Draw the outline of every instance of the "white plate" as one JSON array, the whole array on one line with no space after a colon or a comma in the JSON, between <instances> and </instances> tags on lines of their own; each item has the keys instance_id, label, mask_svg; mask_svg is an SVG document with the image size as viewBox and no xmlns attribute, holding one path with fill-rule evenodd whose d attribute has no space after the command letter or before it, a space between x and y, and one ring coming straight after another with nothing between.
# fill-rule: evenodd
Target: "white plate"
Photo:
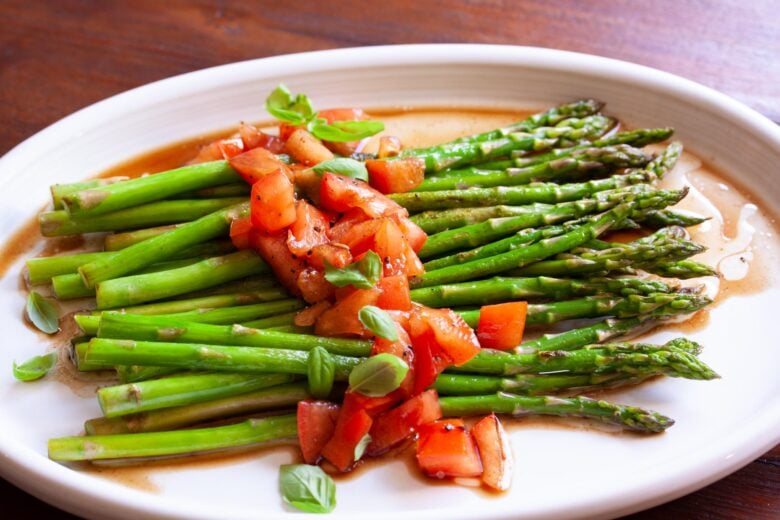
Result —
<instances>
[{"instance_id":1,"label":"white plate","mask_svg":"<svg viewBox=\"0 0 780 520\"><path fill-rule=\"evenodd\" d=\"M586 96L608 101L609 110L641 126L672 125L686 146L731 175L762 198L765 205L780 214L780 183L771 181L780 158L780 130L763 116L714 91L666 73L617 61L545 49L467 45L424 45L349 49L284 56L228 65L168 79L121 94L71 115L22 143L0 160L0 236L6 237L47 201L48 184L82 179L149 149L260 116L263 96L282 80L295 91L308 93L319 106L541 106ZM372 470L338 485L338 508L333 518L390 518L423 516L432 519L599 517L623 515L678 497L710 483L741 467L780 441L780 353L775 340L780 291L775 287L751 296L731 298L712 311L709 326L693 336L707 346L702 357L724 376L721 380L705 383L672 379L619 394L620 401L656 409L679 421L666 434L646 437L532 427L514 430L513 441L518 461L514 486L509 494L494 499L456 486L421 486L399 461ZM288 456L277 452L233 465L152 474L160 493L145 493L50 462L46 457L47 438L80 433L80 422L99 413L95 400L78 398L54 380L20 385L10 378L11 363L41 352L45 344L19 321L24 298L17 290L16 271L12 269L0 285L0 328L5 339L0 354L0 474L42 499L75 513L92 517L138 518L138 514L169 518L279 518L294 514L283 508L277 489L277 468Z\"/></svg>"}]
</instances>

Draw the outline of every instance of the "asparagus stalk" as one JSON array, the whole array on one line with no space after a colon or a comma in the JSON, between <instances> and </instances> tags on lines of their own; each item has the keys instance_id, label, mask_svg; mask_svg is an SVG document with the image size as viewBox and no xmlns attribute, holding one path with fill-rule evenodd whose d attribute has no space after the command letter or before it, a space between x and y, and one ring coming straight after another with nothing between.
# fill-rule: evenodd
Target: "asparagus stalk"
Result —
<instances>
[{"instance_id":1,"label":"asparagus stalk","mask_svg":"<svg viewBox=\"0 0 780 520\"><path fill-rule=\"evenodd\" d=\"M439 401L445 417L455 417L488 414L492 412L516 416L533 415L548 415L586 418L620 426L627 429L649 433L657 433L663 431L674 424L673 420L658 413L635 407L609 403L605 401L581 397L564 398L555 396L523 396L502 392L491 395L452 397L440 397Z\"/></svg>"},{"instance_id":2,"label":"asparagus stalk","mask_svg":"<svg viewBox=\"0 0 780 520\"><path fill-rule=\"evenodd\" d=\"M246 250L223 256L209 258L187 266L153 273L141 274L105 280L97 284L96 295L97 309L103 309L127 306L171 297L219 285L223 283L253 275L270 273L270 268L254 251Z\"/></svg>"},{"instance_id":3,"label":"asparagus stalk","mask_svg":"<svg viewBox=\"0 0 780 520\"><path fill-rule=\"evenodd\" d=\"M50 192L54 209L64 209L63 198L66 195L115 183L128 180L128 176L115 176L115 177L91 179L89 180L66 184L55 184L50 186Z\"/></svg>"},{"instance_id":4,"label":"asparagus stalk","mask_svg":"<svg viewBox=\"0 0 780 520\"><path fill-rule=\"evenodd\" d=\"M632 278L575 280L541 276L533 278L519 278L499 277L483 280L415 289L410 292L413 301L431 307L446 307L490 304L504 301L546 298L557 300L586 295L607 294L623 295L671 292L673 288L662 282Z\"/></svg>"},{"instance_id":5,"label":"asparagus stalk","mask_svg":"<svg viewBox=\"0 0 780 520\"><path fill-rule=\"evenodd\" d=\"M711 267L696 261L687 259L671 262L662 261L641 265L642 269L660 276L672 278L687 279L708 276L719 276L717 271Z\"/></svg>"},{"instance_id":6,"label":"asparagus stalk","mask_svg":"<svg viewBox=\"0 0 780 520\"><path fill-rule=\"evenodd\" d=\"M175 376L129 384L105 387L98 390L98 401L105 416L110 418L147 411L203 402L241 394L293 381L293 376L286 374L245 374L213 373L211 374L191 374Z\"/></svg>"},{"instance_id":7,"label":"asparagus stalk","mask_svg":"<svg viewBox=\"0 0 780 520\"><path fill-rule=\"evenodd\" d=\"M167 376L173 374L180 372L176 367L162 367L150 366L130 365L114 366L119 382L125 384L149 380Z\"/></svg>"},{"instance_id":8,"label":"asparagus stalk","mask_svg":"<svg viewBox=\"0 0 780 520\"><path fill-rule=\"evenodd\" d=\"M433 386L441 396L479 395L500 392L509 392L525 395L542 395L560 393L585 393L638 384L655 375L628 376L621 374L544 374L540 375L532 374L522 374L506 377L465 374L454 374L444 373L439 375Z\"/></svg>"},{"instance_id":9,"label":"asparagus stalk","mask_svg":"<svg viewBox=\"0 0 780 520\"><path fill-rule=\"evenodd\" d=\"M626 145L618 145L606 147L591 147L574 151L570 156L521 168L510 168L500 171L487 170L457 176L433 177L424 180L415 190L416 192L461 189L467 187L513 186L542 181L600 175L621 168L643 166L652 160L652 157L640 150Z\"/></svg>"},{"instance_id":10,"label":"asparagus stalk","mask_svg":"<svg viewBox=\"0 0 780 520\"><path fill-rule=\"evenodd\" d=\"M164 199L177 194L208 187L242 181L226 160L222 160L185 166L177 169L115 183L108 184L64 195L62 200L69 213L76 219L90 218L123 209Z\"/></svg>"},{"instance_id":11,"label":"asparagus stalk","mask_svg":"<svg viewBox=\"0 0 780 520\"><path fill-rule=\"evenodd\" d=\"M73 461L119 459L183 455L188 455L223 449L297 441L297 428L296 415L292 414L247 420L241 423L225 426L164 432L139 433L115 435L100 435L81 437L67 437L48 440L48 458L57 461Z\"/></svg>"},{"instance_id":12,"label":"asparagus stalk","mask_svg":"<svg viewBox=\"0 0 780 520\"><path fill-rule=\"evenodd\" d=\"M165 225L112 234L105 237L104 242L104 249L107 251L116 251L145 240L172 230L179 226L177 224Z\"/></svg>"},{"instance_id":13,"label":"asparagus stalk","mask_svg":"<svg viewBox=\"0 0 780 520\"><path fill-rule=\"evenodd\" d=\"M101 435L163 431L186 427L206 421L294 406L300 401L310 398L306 383L299 382L279 385L255 391L208 401L112 418L100 417L86 421L84 426L87 435Z\"/></svg>"},{"instance_id":14,"label":"asparagus stalk","mask_svg":"<svg viewBox=\"0 0 780 520\"><path fill-rule=\"evenodd\" d=\"M355 339L315 336L249 328L241 325L216 325L188 322L164 316L148 316L125 314L105 314L101 317L97 335L101 338L105 338L192 343L287 349L307 351L319 346L334 354L349 356L362 357L370 355L373 342Z\"/></svg>"},{"instance_id":15,"label":"asparagus stalk","mask_svg":"<svg viewBox=\"0 0 780 520\"><path fill-rule=\"evenodd\" d=\"M710 218L688 211L676 209L665 209L651 212L641 220L642 224L648 227L656 229L671 226L675 226L690 227L698 225L706 221Z\"/></svg>"},{"instance_id":16,"label":"asparagus stalk","mask_svg":"<svg viewBox=\"0 0 780 520\"><path fill-rule=\"evenodd\" d=\"M642 317L615 319L610 318L598 323L573 329L559 334L546 334L536 339L521 344L518 348L524 351L540 351L571 350L591 344L602 343L613 338L633 333L652 324L653 320Z\"/></svg>"},{"instance_id":17,"label":"asparagus stalk","mask_svg":"<svg viewBox=\"0 0 780 520\"><path fill-rule=\"evenodd\" d=\"M153 263L165 260L184 248L207 241L227 233L232 220L247 215L249 210L249 202L244 202L214 212L162 234L118 251L108 258L95 261L81 266L78 270L88 287L93 287L98 283L130 273Z\"/></svg>"},{"instance_id":18,"label":"asparagus stalk","mask_svg":"<svg viewBox=\"0 0 780 520\"><path fill-rule=\"evenodd\" d=\"M211 198L246 196L251 193L251 186L245 182L241 182L221 185L203 188L175 195L167 198L173 199L177 199L181 198L186 199Z\"/></svg>"},{"instance_id":19,"label":"asparagus stalk","mask_svg":"<svg viewBox=\"0 0 780 520\"><path fill-rule=\"evenodd\" d=\"M40 213L38 217L41 234L45 237L50 237L97 232L121 231L167 224L173 224L192 221L219 210L246 201L245 197L239 198L226 198L195 200L176 200L155 202L102 215L98 218L80 219L72 219L65 210L59 210Z\"/></svg>"}]
</instances>

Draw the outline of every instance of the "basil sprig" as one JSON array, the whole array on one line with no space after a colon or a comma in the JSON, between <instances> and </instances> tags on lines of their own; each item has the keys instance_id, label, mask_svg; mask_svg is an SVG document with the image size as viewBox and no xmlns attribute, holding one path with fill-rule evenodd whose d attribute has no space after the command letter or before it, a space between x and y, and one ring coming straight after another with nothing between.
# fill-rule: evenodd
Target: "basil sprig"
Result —
<instances>
[{"instance_id":1,"label":"basil sprig","mask_svg":"<svg viewBox=\"0 0 780 520\"><path fill-rule=\"evenodd\" d=\"M311 168L315 173L320 174L327 172L331 172L348 177L354 178L368 182L369 178L367 169L364 163L350 158L336 158L322 162Z\"/></svg>"},{"instance_id":2,"label":"basil sprig","mask_svg":"<svg viewBox=\"0 0 780 520\"><path fill-rule=\"evenodd\" d=\"M378 307L370 305L366 305L358 312L358 318L363 325L377 336L390 341L398 341L399 337L397 328L395 322L386 311Z\"/></svg>"},{"instance_id":3,"label":"basil sprig","mask_svg":"<svg viewBox=\"0 0 780 520\"><path fill-rule=\"evenodd\" d=\"M352 263L343 268L336 268L326 261L325 264L325 277L328 282L338 287L344 287L348 285L352 285L357 288L369 289L374 287L381 277L382 273L382 266L380 257L374 251L368 251L366 255L360 260Z\"/></svg>"},{"instance_id":4,"label":"basil sprig","mask_svg":"<svg viewBox=\"0 0 780 520\"><path fill-rule=\"evenodd\" d=\"M394 355L387 353L382 353L368 358L353 368L349 376L349 385L351 390L370 397L382 397L397 389L403 381L409 371L409 367L405 361Z\"/></svg>"},{"instance_id":5,"label":"basil sprig","mask_svg":"<svg viewBox=\"0 0 780 520\"><path fill-rule=\"evenodd\" d=\"M48 334L56 334L59 330L59 313L57 308L51 300L45 298L35 291L31 291L28 297L26 307L26 312L29 319L36 328Z\"/></svg>"},{"instance_id":6,"label":"basil sprig","mask_svg":"<svg viewBox=\"0 0 780 520\"><path fill-rule=\"evenodd\" d=\"M278 119L296 126L305 126L316 138L334 142L346 142L359 140L376 134L384 130L384 124L380 121L375 120L355 121L336 121L329 123L323 118L317 117L319 113L314 110L310 100L305 94L293 95L285 85L279 84L271 93L266 100L265 106L267 111Z\"/></svg>"},{"instance_id":7,"label":"basil sprig","mask_svg":"<svg viewBox=\"0 0 780 520\"><path fill-rule=\"evenodd\" d=\"M284 501L288 504L302 511L313 513L331 513L336 505L336 496L335 485L331 477L326 474L320 467L306 464L289 464L280 466L279 480L281 493Z\"/></svg>"},{"instance_id":8,"label":"basil sprig","mask_svg":"<svg viewBox=\"0 0 780 520\"><path fill-rule=\"evenodd\" d=\"M18 365L14 361L13 366L13 375L17 380L27 382L39 379L46 375L54 366L57 358L56 353L51 353L46 355L36 356Z\"/></svg>"}]
</instances>

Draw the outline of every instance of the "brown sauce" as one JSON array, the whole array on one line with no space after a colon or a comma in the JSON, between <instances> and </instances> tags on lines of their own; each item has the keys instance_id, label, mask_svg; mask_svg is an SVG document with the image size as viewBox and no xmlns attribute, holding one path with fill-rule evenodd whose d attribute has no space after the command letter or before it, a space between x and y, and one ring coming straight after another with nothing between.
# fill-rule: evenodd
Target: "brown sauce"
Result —
<instances>
[{"instance_id":1,"label":"brown sauce","mask_svg":"<svg viewBox=\"0 0 780 520\"><path fill-rule=\"evenodd\" d=\"M720 267L724 264L730 271L719 280L708 283L708 291L717 296L716 303L727 296L752 294L777 283L772 267L778 265L780 250L777 241L776 218L758 209L746 192L737 188L728 176L716 173L691 154L686 153L677 168L663 182L663 188L677 188L687 184L693 191L678 207L713 216L712 220L691 230L692 239L708 246L710 250L696 259ZM473 109L405 109L375 110L371 113L385 122L387 134L400 136L406 146L425 146L504 125L522 118L528 112ZM266 447L227 453L222 452L181 459L146 461L142 467L101 464L76 464L76 468L130 487L152 493L161 491L153 477L155 473L235 464L260 456L270 448ZM16 276L10 269L22 259L36 254L47 255L82 249L100 250L100 236L86 240L79 238L49 239L43 246L34 217L12 235L0 251L0 275ZM154 150L103 172L99 177L128 176L132 177L179 167L194 156L200 147L215 139L232 134L232 129L216 132ZM75 331L67 324L64 330L54 337L38 335L59 350L61 358L53 377L79 396L93 398L96 389L113 381L106 373L79 373L67 358L68 341ZM625 435L608 426L572 419L529 417L506 420L506 428L573 429ZM396 453L408 468L408 474L423 481L425 485L450 484L448 480L438 481L423 475L415 462L413 449L408 446ZM685 333L695 332L708 324L709 312L705 310L697 313L685 322L667 324L662 327ZM356 472L336 475L339 480L355 478L384 459L368 459ZM639 236L635 231L611 233L608 239L623 242L635 239ZM468 486L492 496L502 496L480 486L477 480L467 479ZM300 457L295 447L274 447L288 451L292 462L298 462ZM570 329L571 324L563 324L548 332ZM367 151L375 149L378 137L368 144ZM28 290L20 276L20 290ZM528 340L538 333L530 330Z\"/></svg>"}]
</instances>

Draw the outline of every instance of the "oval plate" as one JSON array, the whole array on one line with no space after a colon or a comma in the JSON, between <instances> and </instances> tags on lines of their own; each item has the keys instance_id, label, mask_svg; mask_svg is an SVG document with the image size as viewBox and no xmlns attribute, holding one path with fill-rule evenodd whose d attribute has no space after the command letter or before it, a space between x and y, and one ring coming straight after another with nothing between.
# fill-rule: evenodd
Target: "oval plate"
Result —
<instances>
[{"instance_id":1,"label":"oval plate","mask_svg":"<svg viewBox=\"0 0 780 520\"><path fill-rule=\"evenodd\" d=\"M766 209L780 214L780 187L767 165L780 165L780 130L767 119L726 96L692 82L659 71L609 59L537 48L470 45L416 45L336 50L276 57L222 66L164 80L116 96L75 113L25 141L0 160L0 236L6 238L48 200L48 185L82 179L153 148L261 116L264 97L279 81L312 97L318 106L433 106L542 107L583 96L607 100L609 111L641 126L673 126L687 147L759 195ZM530 426L512 430L517 462L514 484L510 493L493 498L456 486L422 486L399 460L377 467L338 484L338 507L332 518L391 518L424 516L428 519L571 518L613 517L643 509L694 491L738 469L780 441L780 352L774 340L780 289L774 286L752 296L730 298L711 311L709 325L692 336L707 346L702 358L722 374L722 380L704 383L668 379L616 395L618 401L655 409L678 420L666 434L648 437ZM6 338L0 356L3 375L0 383L0 473L11 482L64 509L86 517L135 518L142 514L163 518L262 518L301 517L283 507L277 488L278 466L289 461L289 452L273 451L238 462L149 473L159 492L143 492L51 462L46 457L47 438L80 433L80 421L99 414L95 398L79 398L53 379L21 385L10 378L11 363L41 353L45 344L18 319L25 300L18 287L19 264L11 268L0 283L0 325Z\"/></svg>"}]
</instances>

